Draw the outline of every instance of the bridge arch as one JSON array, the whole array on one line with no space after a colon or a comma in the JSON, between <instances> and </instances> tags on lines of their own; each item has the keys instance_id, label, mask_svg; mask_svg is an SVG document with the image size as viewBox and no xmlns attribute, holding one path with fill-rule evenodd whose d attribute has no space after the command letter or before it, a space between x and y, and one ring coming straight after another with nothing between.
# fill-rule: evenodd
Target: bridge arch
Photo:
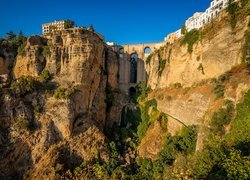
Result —
<instances>
[{"instance_id":1,"label":"bridge arch","mask_svg":"<svg viewBox=\"0 0 250 180\"><path fill-rule=\"evenodd\" d=\"M131 54L130 57L130 83L137 83L137 70L138 60L138 56L137 52L135 52Z\"/></svg>"},{"instance_id":2,"label":"bridge arch","mask_svg":"<svg viewBox=\"0 0 250 180\"><path fill-rule=\"evenodd\" d=\"M128 90L129 96L131 98L135 97L137 92L135 87L131 86Z\"/></svg>"},{"instance_id":3,"label":"bridge arch","mask_svg":"<svg viewBox=\"0 0 250 180\"><path fill-rule=\"evenodd\" d=\"M144 53L145 55L149 55L151 52L151 48L148 46L147 45L144 49Z\"/></svg>"}]
</instances>

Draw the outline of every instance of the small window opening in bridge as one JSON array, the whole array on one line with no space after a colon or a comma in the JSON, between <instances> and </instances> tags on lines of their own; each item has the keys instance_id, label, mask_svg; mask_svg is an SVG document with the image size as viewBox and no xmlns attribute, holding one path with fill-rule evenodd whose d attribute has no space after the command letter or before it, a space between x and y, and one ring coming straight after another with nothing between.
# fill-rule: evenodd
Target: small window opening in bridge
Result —
<instances>
[{"instance_id":1,"label":"small window opening in bridge","mask_svg":"<svg viewBox=\"0 0 250 180\"><path fill-rule=\"evenodd\" d=\"M119 54L124 54L124 48L120 48L119 50Z\"/></svg>"},{"instance_id":2,"label":"small window opening in bridge","mask_svg":"<svg viewBox=\"0 0 250 180\"><path fill-rule=\"evenodd\" d=\"M123 58L124 54L124 48L120 48L119 51L120 58Z\"/></svg>"},{"instance_id":3,"label":"small window opening in bridge","mask_svg":"<svg viewBox=\"0 0 250 180\"><path fill-rule=\"evenodd\" d=\"M148 47L146 47L144 51L144 54L148 54L147 55L151 53L151 49Z\"/></svg>"},{"instance_id":4,"label":"small window opening in bridge","mask_svg":"<svg viewBox=\"0 0 250 180\"><path fill-rule=\"evenodd\" d=\"M136 88L134 87L130 87L128 91L130 99L132 99L136 97Z\"/></svg>"},{"instance_id":5,"label":"small window opening in bridge","mask_svg":"<svg viewBox=\"0 0 250 180\"><path fill-rule=\"evenodd\" d=\"M135 53L131 55L130 62L130 68L131 66L130 71L130 83L136 83L137 81L137 67L138 55L139 54Z\"/></svg>"}]
</instances>

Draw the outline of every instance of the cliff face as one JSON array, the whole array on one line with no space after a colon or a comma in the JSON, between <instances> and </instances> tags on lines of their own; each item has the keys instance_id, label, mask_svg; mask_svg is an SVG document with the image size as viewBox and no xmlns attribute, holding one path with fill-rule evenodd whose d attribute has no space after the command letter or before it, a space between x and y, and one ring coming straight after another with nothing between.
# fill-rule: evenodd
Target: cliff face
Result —
<instances>
[{"instance_id":1,"label":"cliff face","mask_svg":"<svg viewBox=\"0 0 250 180\"><path fill-rule=\"evenodd\" d=\"M66 98L57 98L53 95L50 95L39 88L32 92L23 94L18 91L7 90L0 93L2 105L0 109L0 128L2 129L0 135L0 142L2 154L0 161L1 170L0 175L6 177L10 176L17 177L24 174L32 175L32 177L43 178L55 175L55 166L58 164L66 169L79 164L84 160L89 160L98 153L103 159L107 158L105 154L106 150L104 146L105 137L102 133L107 120L107 87L118 88L117 77L118 70L116 53L105 45L103 41L96 33L83 29L76 29L74 30L66 30L52 34L48 39L37 36L33 36L28 38L26 46L21 54L17 56L13 73L15 78L19 78L23 76L31 76L35 79L39 80L40 73L45 70L49 71L53 78L47 84L57 89L61 89L72 90L71 95ZM19 163L24 163L26 166L20 167ZM27 130L32 125L32 131ZM68 161L72 164L63 164ZM43 167L46 166L46 173Z\"/></svg>"},{"instance_id":2,"label":"cliff face","mask_svg":"<svg viewBox=\"0 0 250 180\"><path fill-rule=\"evenodd\" d=\"M12 71L11 71L15 61L16 55L16 50L12 49L14 48L6 47L0 47L0 86L1 88L7 86L10 82L11 77L12 75Z\"/></svg>"},{"instance_id":3,"label":"cliff face","mask_svg":"<svg viewBox=\"0 0 250 180\"><path fill-rule=\"evenodd\" d=\"M93 118L99 127L103 128L105 123L106 115L106 105L105 101L106 95L106 86L108 83L114 88L118 87L117 80L118 67L116 60L117 58L115 52L105 46L102 40L95 33L82 29L80 30L66 30L59 33L52 34L48 40L37 36L29 38L23 54L24 55L18 56L14 70L14 75L17 78L23 75L27 75L38 76L44 68L54 75L54 83L64 88L70 88L75 87L77 91L74 97L68 102L60 102L49 99L47 103L50 108L47 110L54 115L56 112L58 119L54 121L59 125L63 122L67 123L68 132L63 133L69 135L73 131L74 127L80 124L85 124L92 123ZM65 110L62 112L52 108L63 107L69 111ZM60 119L61 122L57 123ZM71 122L65 122L69 120Z\"/></svg>"},{"instance_id":4,"label":"cliff face","mask_svg":"<svg viewBox=\"0 0 250 180\"><path fill-rule=\"evenodd\" d=\"M150 64L147 65L146 69L149 77L148 80L148 85L153 89L164 88L176 83L180 83L184 86L189 86L204 79L215 78L229 70L234 66L241 63L242 59L242 49L244 42L244 34L248 25L248 18L241 19L233 31L229 22L229 16L220 13L220 16L214 20L213 24L207 25L202 31L200 40L194 44L192 53L189 54L187 45L181 45L181 40L180 40L172 45L169 45L163 48L151 58ZM159 57L167 62L164 69L159 76Z\"/></svg>"},{"instance_id":5,"label":"cliff face","mask_svg":"<svg viewBox=\"0 0 250 180\"><path fill-rule=\"evenodd\" d=\"M243 94L250 89L249 78L249 66L245 67L242 64L242 50L245 44L245 34L249 28L249 16L238 21L235 29L232 29L229 23L229 17L222 13L219 18L214 21L213 28L209 27L205 27L202 31L203 36L193 47L193 52L190 53L187 46L181 46L181 39L174 44L163 47L154 53L146 69L149 75L148 84L153 90L149 93L148 100L153 99L157 100L157 109L161 112L168 114L167 131L163 132L159 122L155 122L147 132L145 136L142 140L138 149L140 156L147 158L155 159L157 154L162 150L163 136L167 133L174 135L178 134L184 126L197 125L198 131L196 150L202 150L204 140L206 139L206 133L203 128L211 129L211 119L214 113L224 106L224 100L231 100L235 105L241 101ZM220 91L223 95L218 98L216 92L217 87L221 87ZM161 61L166 60L165 68L162 69ZM227 126L227 130L230 131L230 126ZM210 28L208 32L206 28Z\"/></svg>"}]
</instances>

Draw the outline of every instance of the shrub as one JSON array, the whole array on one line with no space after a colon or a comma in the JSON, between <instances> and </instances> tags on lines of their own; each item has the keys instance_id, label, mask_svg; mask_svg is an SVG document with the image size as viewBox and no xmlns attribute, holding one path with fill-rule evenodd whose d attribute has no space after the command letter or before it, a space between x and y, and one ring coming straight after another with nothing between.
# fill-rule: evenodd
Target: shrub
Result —
<instances>
[{"instance_id":1,"label":"shrub","mask_svg":"<svg viewBox=\"0 0 250 180\"><path fill-rule=\"evenodd\" d=\"M223 97L225 92L225 86L221 84L217 84L212 91L212 92L216 94L216 97L217 99Z\"/></svg>"},{"instance_id":2,"label":"shrub","mask_svg":"<svg viewBox=\"0 0 250 180\"><path fill-rule=\"evenodd\" d=\"M166 59L162 59L162 54L161 54L164 49L163 47L161 50L160 48L157 52L159 62L158 69L158 76L161 76L163 71L165 68L166 63Z\"/></svg>"},{"instance_id":3,"label":"shrub","mask_svg":"<svg viewBox=\"0 0 250 180\"><path fill-rule=\"evenodd\" d=\"M214 133L218 135L223 135L224 133L224 126L229 124L232 118L233 118L234 106L232 101L227 101L229 100L225 101L225 102L227 106L226 108L221 108L216 112L213 115L211 120L211 124L213 128Z\"/></svg>"},{"instance_id":4,"label":"shrub","mask_svg":"<svg viewBox=\"0 0 250 180\"><path fill-rule=\"evenodd\" d=\"M44 69L39 76L39 79L41 83L45 83L49 81L51 79L51 75L48 70L46 70Z\"/></svg>"},{"instance_id":5,"label":"shrub","mask_svg":"<svg viewBox=\"0 0 250 180\"><path fill-rule=\"evenodd\" d=\"M205 72L204 74L204 69L202 63L200 63L197 69L197 70L201 71L201 72L204 76Z\"/></svg>"},{"instance_id":6,"label":"shrub","mask_svg":"<svg viewBox=\"0 0 250 180\"><path fill-rule=\"evenodd\" d=\"M250 177L250 156L246 157L245 157L241 155L241 151L233 149L231 150L230 150L228 155L224 157L222 164L223 169L226 171L228 180L229 179L249 179Z\"/></svg>"},{"instance_id":7,"label":"shrub","mask_svg":"<svg viewBox=\"0 0 250 180\"><path fill-rule=\"evenodd\" d=\"M157 103L155 99L151 99L153 100L150 100L146 102L145 101L145 105L140 107L141 111L141 118L142 120L138 127L137 133L139 141L142 140L142 139L145 135L148 129L151 125L152 122L150 120L150 116L148 112L150 107L152 107L155 111L157 107Z\"/></svg>"},{"instance_id":8,"label":"shrub","mask_svg":"<svg viewBox=\"0 0 250 180\"><path fill-rule=\"evenodd\" d=\"M24 119L18 118L16 121L16 123L14 125L17 129L27 131L25 130L29 130L30 126L29 122L28 121Z\"/></svg>"},{"instance_id":9,"label":"shrub","mask_svg":"<svg viewBox=\"0 0 250 180\"><path fill-rule=\"evenodd\" d=\"M177 83L172 84L171 87L176 88L177 89L182 88L182 84L177 82Z\"/></svg>"},{"instance_id":10,"label":"shrub","mask_svg":"<svg viewBox=\"0 0 250 180\"><path fill-rule=\"evenodd\" d=\"M170 63L170 61L172 52L172 48L169 49L168 60L169 65Z\"/></svg>"},{"instance_id":11,"label":"shrub","mask_svg":"<svg viewBox=\"0 0 250 180\"><path fill-rule=\"evenodd\" d=\"M250 49L249 51L250 47L250 28L248 28L248 29L245 33L245 37L244 35L245 40L244 45L242 49L242 61L248 64L250 64Z\"/></svg>"},{"instance_id":12,"label":"shrub","mask_svg":"<svg viewBox=\"0 0 250 180\"><path fill-rule=\"evenodd\" d=\"M234 0L229 0L228 3L227 11L230 15L230 23L233 30L236 26L237 22L237 16L238 4L234 2L232 1Z\"/></svg>"},{"instance_id":13,"label":"shrub","mask_svg":"<svg viewBox=\"0 0 250 180\"><path fill-rule=\"evenodd\" d=\"M32 76L21 76L21 77L12 83L10 88L13 90L16 90L21 92L21 94L23 94L36 91L38 89L39 83L39 82L35 80Z\"/></svg>"},{"instance_id":14,"label":"shrub","mask_svg":"<svg viewBox=\"0 0 250 180\"><path fill-rule=\"evenodd\" d=\"M211 135L207 138L207 140L204 144L204 146L203 151L197 153L193 161L193 174L195 178L193 179L218 179L218 177L216 178L213 177L216 171L218 171L218 165L221 161L222 162L225 152L225 150L220 141L215 136ZM221 175L225 177L225 176L221 171Z\"/></svg>"},{"instance_id":15,"label":"shrub","mask_svg":"<svg viewBox=\"0 0 250 180\"><path fill-rule=\"evenodd\" d=\"M50 48L50 46L44 46L43 49L42 53L44 57L47 57L51 55Z\"/></svg>"},{"instance_id":16,"label":"shrub","mask_svg":"<svg viewBox=\"0 0 250 180\"><path fill-rule=\"evenodd\" d=\"M200 61L201 57L200 55L198 56L197 56L196 60L199 61Z\"/></svg>"},{"instance_id":17,"label":"shrub","mask_svg":"<svg viewBox=\"0 0 250 180\"><path fill-rule=\"evenodd\" d=\"M199 40L200 34L199 30L195 29L190 30L192 31L187 32L181 42L181 46L182 45L188 44L188 51L190 54L193 50L193 45Z\"/></svg>"},{"instance_id":18,"label":"shrub","mask_svg":"<svg viewBox=\"0 0 250 180\"><path fill-rule=\"evenodd\" d=\"M250 1L248 0L241 0L241 6L240 13L242 13L244 15L250 15Z\"/></svg>"},{"instance_id":19,"label":"shrub","mask_svg":"<svg viewBox=\"0 0 250 180\"><path fill-rule=\"evenodd\" d=\"M65 29L72 28L74 27L75 23L75 22L70 20L66 20L64 25L65 27Z\"/></svg>"},{"instance_id":20,"label":"shrub","mask_svg":"<svg viewBox=\"0 0 250 180\"><path fill-rule=\"evenodd\" d=\"M160 160L165 164L171 165L175 159L176 154L179 152L185 153L186 154L190 154L194 152L195 150L197 138L196 126L187 126L189 127L184 127L181 131L179 135L175 136L171 136L167 137L166 141L164 142L163 149L158 155Z\"/></svg>"},{"instance_id":21,"label":"shrub","mask_svg":"<svg viewBox=\"0 0 250 180\"><path fill-rule=\"evenodd\" d=\"M74 87L72 88L66 88L68 89L64 88L57 88L54 93L54 97L57 99L68 99L78 90Z\"/></svg>"},{"instance_id":22,"label":"shrub","mask_svg":"<svg viewBox=\"0 0 250 180\"><path fill-rule=\"evenodd\" d=\"M229 71L219 76L218 81L219 79L219 83L224 83L224 82L229 80L233 73Z\"/></svg>"},{"instance_id":23,"label":"shrub","mask_svg":"<svg viewBox=\"0 0 250 180\"><path fill-rule=\"evenodd\" d=\"M161 76L163 71L165 68L166 63L166 59L160 59L159 62L158 72L158 76Z\"/></svg>"},{"instance_id":24,"label":"shrub","mask_svg":"<svg viewBox=\"0 0 250 180\"><path fill-rule=\"evenodd\" d=\"M149 88L148 88L146 83L144 82L139 82L139 85L138 83L136 87L137 93L137 99L139 100L143 100L148 96Z\"/></svg>"},{"instance_id":25,"label":"shrub","mask_svg":"<svg viewBox=\"0 0 250 180\"><path fill-rule=\"evenodd\" d=\"M149 179L147 180L154 179L162 179L163 173L163 166L161 162L157 160L155 161L150 160L152 159L146 158L145 159L139 158L137 161L138 166L139 166L138 170L138 174L136 174L135 179Z\"/></svg>"},{"instance_id":26,"label":"shrub","mask_svg":"<svg viewBox=\"0 0 250 180\"><path fill-rule=\"evenodd\" d=\"M153 53L149 54L146 60L146 64L149 64L150 63L153 56Z\"/></svg>"},{"instance_id":27,"label":"shrub","mask_svg":"<svg viewBox=\"0 0 250 180\"><path fill-rule=\"evenodd\" d=\"M27 44L27 41L25 41L25 42L21 44L18 48L18 55L23 55L25 48Z\"/></svg>"},{"instance_id":28,"label":"shrub","mask_svg":"<svg viewBox=\"0 0 250 180\"><path fill-rule=\"evenodd\" d=\"M250 113L249 109L250 105L250 91L248 91L244 96L244 98L242 102L238 104L237 103L236 111L237 109L236 117L232 120L231 125L231 130L229 134L227 136L227 142L229 142L229 144L243 143L250 142L249 130L250 128Z\"/></svg>"}]
</instances>

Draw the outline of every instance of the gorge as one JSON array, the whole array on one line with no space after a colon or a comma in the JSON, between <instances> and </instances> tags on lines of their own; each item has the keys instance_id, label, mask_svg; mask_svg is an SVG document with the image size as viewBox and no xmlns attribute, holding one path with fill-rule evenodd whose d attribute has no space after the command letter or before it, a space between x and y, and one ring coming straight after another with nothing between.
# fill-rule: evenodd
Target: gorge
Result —
<instances>
[{"instance_id":1,"label":"gorge","mask_svg":"<svg viewBox=\"0 0 250 180\"><path fill-rule=\"evenodd\" d=\"M52 32L44 36L34 35L20 40L21 44L17 48L3 38L0 43L0 179L250 179L249 133L250 123L250 30L249 1L240 1L237 7L236 26L232 27L230 14L226 10L219 13L215 19L198 30L196 29L187 32L179 39L172 43L164 42L148 44L107 45L102 36L93 29L82 28L71 28Z\"/></svg>"}]
</instances>

